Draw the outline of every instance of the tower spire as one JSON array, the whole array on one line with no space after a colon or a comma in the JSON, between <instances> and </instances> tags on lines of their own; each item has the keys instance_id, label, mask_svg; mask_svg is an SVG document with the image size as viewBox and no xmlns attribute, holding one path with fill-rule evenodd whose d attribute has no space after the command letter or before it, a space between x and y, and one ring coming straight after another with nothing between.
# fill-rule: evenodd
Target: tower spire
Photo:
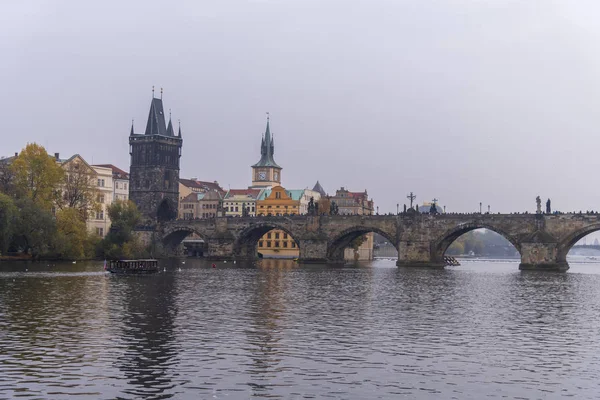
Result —
<instances>
[{"instance_id":1,"label":"tower spire","mask_svg":"<svg viewBox=\"0 0 600 400\"><path fill-rule=\"evenodd\" d=\"M181 138L181 123L179 119L178 122L179 125L178 130L178 137Z\"/></svg>"},{"instance_id":2,"label":"tower spire","mask_svg":"<svg viewBox=\"0 0 600 400\"><path fill-rule=\"evenodd\" d=\"M132 122L130 134L132 137L134 134L134 119L132 119Z\"/></svg>"}]
</instances>

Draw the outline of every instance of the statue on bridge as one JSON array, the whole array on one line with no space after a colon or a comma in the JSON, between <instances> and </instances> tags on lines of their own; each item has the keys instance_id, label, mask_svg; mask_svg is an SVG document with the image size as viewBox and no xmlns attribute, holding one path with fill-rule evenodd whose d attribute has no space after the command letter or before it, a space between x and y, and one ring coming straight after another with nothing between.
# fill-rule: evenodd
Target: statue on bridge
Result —
<instances>
[{"instance_id":1,"label":"statue on bridge","mask_svg":"<svg viewBox=\"0 0 600 400\"><path fill-rule=\"evenodd\" d=\"M331 201L330 208L330 215L337 215L339 214L339 210L338 206L335 201Z\"/></svg>"},{"instance_id":2,"label":"statue on bridge","mask_svg":"<svg viewBox=\"0 0 600 400\"><path fill-rule=\"evenodd\" d=\"M249 207L246 207L246 203L243 203L242 206L242 217L248 217L249 215Z\"/></svg>"},{"instance_id":3,"label":"statue on bridge","mask_svg":"<svg viewBox=\"0 0 600 400\"><path fill-rule=\"evenodd\" d=\"M308 215L315 215L316 213L316 208L314 200L314 197L311 196L308 205L308 209L307 211Z\"/></svg>"},{"instance_id":4,"label":"statue on bridge","mask_svg":"<svg viewBox=\"0 0 600 400\"><path fill-rule=\"evenodd\" d=\"M548 199L546 203L546 212L547 214L551 214L551 201L548 197Z\"/></svg>"},{"instance_id":5,"label":"statue on bridge","mask_svg":"<svg viewBox=\"0 0 600 400\"><path fill-rule=\"evenodd\" d=\"M430 207L429 213L432 214L438 214L438 209L437 211L436 203L438 200L434 198Z\"/></svg>"},{"instance_id":6,"label":"statue on bridge","mask_svg":"<svg viewBox=\"0 0 600 400\"><path fill-rule=\"evenodd\" d=\"M541 204L541 200L539 194L536 198L536 202L537 208L536 212L537 214L541 214L542 213Z\"/></svg>"}]
</instances>

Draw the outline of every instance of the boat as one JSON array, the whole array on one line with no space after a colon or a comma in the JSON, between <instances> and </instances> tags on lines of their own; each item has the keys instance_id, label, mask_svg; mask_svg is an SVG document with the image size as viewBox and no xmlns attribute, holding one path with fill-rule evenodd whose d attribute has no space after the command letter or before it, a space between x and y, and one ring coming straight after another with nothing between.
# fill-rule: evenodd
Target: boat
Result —
<instances>
[{"instance_id":1,"label":"boat","mask_svg":"<svg viewBox=\"0 0 600 400\"><path fill-rule=\"evenodd\" d=\"M142 259L138 260L111 260L107 264L105 260L105 270L111 273L120 274L147 274L154 273L158 272L158 260L154 259Z\"/></svg>"}]
</instances>

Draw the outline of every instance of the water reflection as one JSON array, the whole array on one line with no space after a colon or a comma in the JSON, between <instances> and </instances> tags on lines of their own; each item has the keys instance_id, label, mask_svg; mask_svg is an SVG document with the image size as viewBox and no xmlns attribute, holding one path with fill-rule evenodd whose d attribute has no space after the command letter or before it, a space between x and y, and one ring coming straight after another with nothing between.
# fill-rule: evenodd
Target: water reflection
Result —
<instances>
[{"instance_id":1,"label":"water reflection","mask_svg":"<svg viewBox=\"0 0 600 400\"><path fill-rule=\"evenodd\" d=\"M281 359L281 349L280 342L283 334L282 319L286 313L286 306L285 297L290 285L290 272L299 265L289 260L269 259L263 259L256 263L257 268L262 272L254 275L253 284L254 288L253 293L249 300L249 307L250 325L244 330L247 337L249 363L246 367L246 371L251 380L248 384L252 389L252 396L261 397L268 393L271 379L275 377L277 373L283 371L279 366Z\"/></svg>"},{"instance_id":2,"label":"water reflection","mask_svg":"<svg viewBox=\"0 0 600 400\"><path fill-rule=\"evenodd\" d=\"M171 398L174 393L165 393L175 387L171 367L176 364L177 349L174 331L174 323L177 311L175 276L173 273L163 273L159 275L145 276L107 276L111 282L109 294L113 301L110 307L119 310L118 315L120 331L114 339L125 351L118 357L115 363L117 368L123 373L127 380L127 386L123 393L139 397L157 399Z\"/></svg>"}]
</instances>

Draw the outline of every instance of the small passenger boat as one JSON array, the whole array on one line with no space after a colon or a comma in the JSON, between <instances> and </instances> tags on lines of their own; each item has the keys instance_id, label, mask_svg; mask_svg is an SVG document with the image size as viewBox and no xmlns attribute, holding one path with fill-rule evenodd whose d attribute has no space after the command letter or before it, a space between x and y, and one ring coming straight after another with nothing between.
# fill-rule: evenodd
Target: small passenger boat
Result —
<instances>
[{"instance_id":1,"label":"small passenger boat","mask_svg":"<svg viewBox=\"0 0 600 400\"><path fill-rule=\"evenodd\" d=\"M158 272L158 260L152 259L142 259L140 260L112 260L104 265L105 270L112 273L121 274L147 274L154 273Z\"/></svg>"}]
</instances>

